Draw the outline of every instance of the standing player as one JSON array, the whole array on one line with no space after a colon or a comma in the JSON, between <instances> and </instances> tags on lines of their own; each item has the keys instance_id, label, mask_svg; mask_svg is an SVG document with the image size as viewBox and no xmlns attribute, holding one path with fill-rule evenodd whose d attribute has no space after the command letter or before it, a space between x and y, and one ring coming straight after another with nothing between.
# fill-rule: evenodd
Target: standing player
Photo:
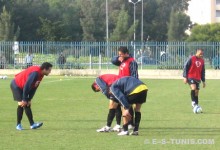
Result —
<instances>
[{"instance_id":1,"label":"standing player","mask_svg":"<svg viewBox=\"0 0 220 150\"><path fill-rule=\"evenodd\" d=\"M92 89L96 92L95 88L99 88L102 92L109 100L109 112L107 118L107 122L106 126L103 127L97 130L97 132L110 132L111 130L111 125L114 118L116 115L116 121L117 123L112 130L115 131L119 132L121 128L120 123L121 125L121 118L122 114L121 111L116 111L117 107L118 107L118 103L117 103L112 100L113 98L114 97L110 97L109 92L109 88L113 82L120 78L119 77L118 75L110 74L105 74L96 78L95 82L92 85Z\"/></svg>"},{"instance_id":2,"label":"standing player","mask_svg":"<svg viewBox=\"0 0 220 150\"><path fill-rule=\"evenodd\" d=\"M188 59L184 66L183 74L184 80L182 81L186 84L187 83L189 84L191 89L191 93L192 107L194 107L199 104L198 99L199 91L200 87L199 87L201 80L203 84L203 88L205 88L206 84L205 83L205 66L203 56L203 50L201 49L197 49L196 54Z\"/></svg>"},{"instance_id":3,"label":"standing player","mask_svg":"<svg viewBox=\"0 0 220 150\"><path fill-rule=\"evenodd\" d=\"M112 63L117 66L119 66L119 76L123 77L126 76L132 76L138 79L138 65L137 63L131 55L130 55L128 50L127 47L120 47L118 50L118 55L117 57L113 57L112 59Z\"/></svg>"},{"instance_id":4,"label":"standing player","mask_svg":"<svg viewBox=\"0 0 220 150\"><path fill-rule=\"evenodd\" d=\"M118 50L118 55L117 57L113 57L112 59L112 63L117 66L119 66L119 76L123 77L126 76L130 76L134 77L138 79L138 65L134 58L130 55L128 50L127 47L120 47ZM134 114L132 106L130 109L130 112L132 116L132 118L130 122L129 129L132 129L134 125L133 120ZM120 111L120 108L119 108L116 110Z\"/></svg>"},{"instance_id":5,"label":"standing player","mask_svg":"<svg viewBox=\"0 0 220 150\"><path fill-rule=\"evenodd\" d=\"M21 72L14 76L16 77L12 80L12 81L10 86L13 94L14 100L18 102L17 113L17 124L16 129L19 130L23 130L21 123L24 109L29 121L31 130L32 129L36 129L42 126L44 124L42 123L36 123L34 122L31 108L31 101L40 83L44 76L45 75L47 76L51 72L52 66L53 65L47 62L44 62L40 67L38 66L32 66Z\"/></svg>"},{"instance_id":6,"label":"standing player","mask_svg":"<svg viewBox=\"0 0 220 150\"><path fill-rule=\"evenodd\" d=\"M137 78L126 76L128 77L124 77L120 78L113 83L110 87L110 91L109 94L114 97L113 100L120 103L122 105L123 109L123 131L122 131L117 135L129 135L128 129L128 125L131 118L132 117L129 111L130 108L132 104L135 104L135 119L134 128L130 135L138 135L139 126L141 119L141 115L140 108L141 110L141 105L146 102L147 94L148 89L146 85L138 79L135 79ZM98 92L100 89L97 85L95 90Z\"/></svg>"}]
</instances>

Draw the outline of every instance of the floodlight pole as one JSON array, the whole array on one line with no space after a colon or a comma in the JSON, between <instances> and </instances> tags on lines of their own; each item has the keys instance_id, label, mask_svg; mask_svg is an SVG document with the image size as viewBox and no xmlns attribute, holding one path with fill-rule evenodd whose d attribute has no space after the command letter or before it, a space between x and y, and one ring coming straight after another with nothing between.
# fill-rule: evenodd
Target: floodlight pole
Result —
<instances>
[{"instance_id":1,"label":"floodlight pole","mask_svg":"<svg viewBox=\"0 0 220 150\"><path fill-rule=\"evenodd\" d=\"M106 41L107 51L107 55L109 59L109 29L108 24L109 20L108 15L108 0L106 0ZM107 66L107 70L109 66L109 61L106 63L108 63Z\"/></svg>"},{"instance_id":2,"label":"floodlight pole","mask_svg":"<svg viewBox=\"0 0 220 150\"><path fill-rule=\"evenodd\" d=\"M134 49L134 60L136 56L135 57L135 53L136 45L135 47L136 35L136 26L135 28L136 24L135 26L136 19L135 21L136 13L135 15L136 9L136 4L142 0L138 0L137 2L133 2L132 0L127 0L134 5L134 43L133 41Z\"/></svg>"}]
</instances>

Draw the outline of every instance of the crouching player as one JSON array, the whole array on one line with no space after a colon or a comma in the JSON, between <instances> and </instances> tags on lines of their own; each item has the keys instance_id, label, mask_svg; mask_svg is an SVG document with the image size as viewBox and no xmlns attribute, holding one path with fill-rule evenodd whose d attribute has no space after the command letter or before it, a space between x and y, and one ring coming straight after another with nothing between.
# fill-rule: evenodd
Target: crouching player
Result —
<instances>
[{"instance_id":1,"label":"crouching player","mask_svg":"<svg viewBox=\"0 0 220 150\"><path fill-rule=\"evenodd\" d=\"M128 129L128 124L132 116L131 115L129 112L129 110L132 104L135 104L134 111L135 109L134 127L133 132L130 133L130 135L138 135L139 126L141 119L141 115L140 108L141 110L141 105L146 102L147 94L148 89L146 85L138 79L133 77L123 77L118 80L111 85L110 90L111 94L119 101L122 106L123 122L123 131L122 131L117 135L127 135L129 134Z\"/></svg>"},{"instance_id":2,"label":"crouching player","mask_svg":"<svg viewBox=\"0 0 220 150\"><path fill-rule=\"evenodd\" d=\"M109 88L113 82L120 78L119 77L118 75L110 74L106 74L102 75L98 76L95 81L92 85L92 87L93 91L98 92L96 89L99 89L99 92L101 89L101 91L109 100L109 112L107 118L107 122L106 126L103 127L95 131L100 132L109 132L113 130L114 131L119 132L121 129L121 125L120 127L121 122L121 118L122 114L120 105L114 101L113 102L113 97L110 97L109 92ZM111 125L113 120L116 115L116 122L117 124L111 130Z\"/></svg>"},{"instance_id":3,"label":"crouching player","mask_svg":"<svg viewBox=\"0 0 220 150\"><path fill-rule=\"evenodd\" d=\"M36 91L39 86L42 79L43 79L44 75L48 76L50 73L52 68L52 64L48 63L49 62L45 62L40 66L32 66L21 72L14 76L16 77L12 80L10 87L12 87L11 88L14 99L14 100L18 102L17 113L17 122L16 129L19 130L23 130L21 123L22 118L23 114L24 109L29 121L31 130L32 129L36 129L39 128L44 124L42 123L36 123L34 122L31 108L31 101L34 96Z\"/></svg>"},{"instance_id":4,"label":"crouching player","mask_svg":"<svg viewBox=\"0 0 220 150\"><path fill-rule=\"evenodd\" d=\"M147 87L143 82L138 79L133 77L127 76L128 77L124 77L120 78L113 83L112 84L110 87L110 92L108 93L114 97L113 100L117 102L117 101L122 105L123 115L123 131L122 131L117 135L129 135L128 128L129 121L130 121L132 116L131 115L129 112L129 110L132 104L135 104L135 109L134 107L135 113L135 124L134 122L135 128L134 126L133 132L130 133L130 135L138 135L139 126L141 119L141 115L140 108L141 110L141 105L146 102L148 88ZM97 87L96 92L100 91L101 90Z\"/></svg>"}]
</instances>

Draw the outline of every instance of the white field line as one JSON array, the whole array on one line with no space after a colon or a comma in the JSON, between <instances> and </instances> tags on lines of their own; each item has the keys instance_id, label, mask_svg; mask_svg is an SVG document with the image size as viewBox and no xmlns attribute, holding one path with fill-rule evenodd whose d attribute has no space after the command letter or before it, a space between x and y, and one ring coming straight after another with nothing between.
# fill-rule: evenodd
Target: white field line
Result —
<instances>
[{"instance_id":1,"label":"white field line","mask_svg":"<svg viewBox=\"0 0 220 150\"><path fill-rule=\"evenodd\" d=\"M41 84L43 85L44 84L56 82L68 81L69 80L75 80L73 79L60 79L62 80L59 79L57 80L49 81L45 81L44 83L44 80Z\"/></svg>"}]
</instances>

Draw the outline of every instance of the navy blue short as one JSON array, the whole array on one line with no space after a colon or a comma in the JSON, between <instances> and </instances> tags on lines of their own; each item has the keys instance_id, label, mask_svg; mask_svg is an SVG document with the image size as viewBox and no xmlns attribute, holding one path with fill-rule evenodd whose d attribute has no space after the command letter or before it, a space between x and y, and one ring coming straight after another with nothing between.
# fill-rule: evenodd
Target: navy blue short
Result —
<instances>
[{"instance_id":1,"label":"navy blue short","mask_svg":"<svg viewBox=\"0 0 220 150\"><path fill-rule=\"evenodd\" d=\"M20 102L22 101L23 94L23 90L18 87L15 82L15 80L12 80L11 84L10 85L11 90L13 95L14 100ZM31 98L28 98L27 101L31 101Z\"/></svg>"},{"instance_id":2,"label":"navy blue short","mask_svg":"<svg viewBox=\"0 0 220 150\"><path fill-rule=\"evenodd\" d=\"M10 85L11 90L13 95L14 100L19 102L22 101L23 90L18 87L15 82L15 80L12 80L11 84Z\"/></svg>"},{"instance_id":3,"label":"navy blue short","mask_svg":"<svg viewBox=\"0 0 220 150\"><path fill-rule=\"evenodd\" d=\"M196 85L196 89L199 90L200 88L200 81L190 78L188 78L187 81L189 85L194 84Z\"/></svg>"}]
</instances>

